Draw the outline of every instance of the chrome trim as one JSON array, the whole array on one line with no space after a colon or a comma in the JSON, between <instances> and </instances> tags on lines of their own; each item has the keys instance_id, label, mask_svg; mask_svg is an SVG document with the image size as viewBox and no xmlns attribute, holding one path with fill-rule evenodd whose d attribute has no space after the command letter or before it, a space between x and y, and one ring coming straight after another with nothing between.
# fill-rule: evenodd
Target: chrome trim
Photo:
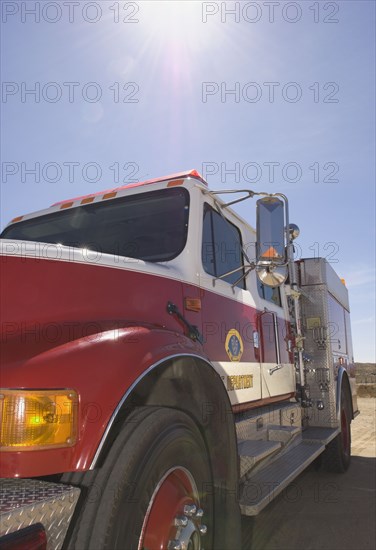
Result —
<instances>
[{"instance_id":1,"label":"chrome trim","mask_svg":"<svg viewBox=\"0 0 376 550\"><path fill-rule=\"evenodd\" d=\"M202 356L195 354L175 354L164 358L155 363L146 369L131 385L121 399L113 413L109 421L105 431L102 437L96 452L92 461L90 465L89 470L93 470L94 469L111 428L117 415L122 407L125 401L136 386L142 379L154 369L163 363L172 359L178 358L189 357L194 357L206 362L209 366L215 370L212 364Z\"/></svg>"},{"instance_id":2,"label":"chrome trim","mask_svg":"<svg viewBox=\"0 0 376 550\"><path fill-rule=\"evenodd\" d=\"M283 368L285 365L281 363L280 348L279 341L278 318L276 312L269 310L265 308L263 312L261 313L260 317L260 319L263 314L268 313L272 314L273 321L273 325L275 341L276 359L277 364L275 367L268 369L269 376L270 375L271 375L275 372Z\"/></svg>"},{"instance_id":3,"label":"chrome trim","mask_svg":"<svg viewBox=\"0 0 376 550\"><path fill-rule=\"evenodd\" d=\"M282 367L281 362L280 349L279 340L278 321L276 313L272 313L273 318L274 330L276 346L277 360L277 365Z\"/></svg>"}]
</instances>

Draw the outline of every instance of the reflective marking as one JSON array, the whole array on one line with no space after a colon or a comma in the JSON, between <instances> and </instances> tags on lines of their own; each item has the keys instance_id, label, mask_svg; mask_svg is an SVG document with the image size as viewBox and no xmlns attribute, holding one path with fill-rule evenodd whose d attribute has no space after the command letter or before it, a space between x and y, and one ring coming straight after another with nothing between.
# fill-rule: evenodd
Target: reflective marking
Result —
<instances>
[{"instance_id":1,"label":"reflective marking","mask_svg":"<svg viewBox=\"0 0 376 550\"><path fill-rule=\"evenodd\" d=\"M228 391L248 389L253 387L253 375L249 374L251 375L239 375L227 376L227 389Z\"/></svg>"}]
</instances>

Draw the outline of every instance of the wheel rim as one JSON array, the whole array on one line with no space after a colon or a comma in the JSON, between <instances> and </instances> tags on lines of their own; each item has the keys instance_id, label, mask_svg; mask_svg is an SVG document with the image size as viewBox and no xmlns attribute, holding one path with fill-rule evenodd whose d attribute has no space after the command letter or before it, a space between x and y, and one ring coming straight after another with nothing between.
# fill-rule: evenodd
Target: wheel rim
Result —
<instances>
[{"instance_id":1,"label":"wheel rim","mask_svg":"<svg viewBox=\"0 0 376 550\"><path fill-rule=\"evenodd\" d=\"M341 426L342 438L343 450L346 455L350 455L350 446L349 429L347 417L345 409L342 409L341 416Z\"/></svg>"},{"instance_id":2,"label":"wheel rim","mask_svg":"<svg viewBox=\"0 0 376 550\"><path fill-rule=\"evenodd\" d=\"M138 550L203 550L201 544L201 536L206 535L206 526L200 522L204 512L199 506L199 496L195 482L191 474L184 467L175 467L167 472L158 483L151 498L142 527Z\"/></svg>"}]
</instances>

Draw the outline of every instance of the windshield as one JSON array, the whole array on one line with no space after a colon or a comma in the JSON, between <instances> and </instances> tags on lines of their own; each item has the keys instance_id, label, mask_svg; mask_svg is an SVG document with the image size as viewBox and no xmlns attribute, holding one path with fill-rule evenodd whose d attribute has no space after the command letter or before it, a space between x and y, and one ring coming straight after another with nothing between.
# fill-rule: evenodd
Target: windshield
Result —
<instances>
[{"instance_id":1,"label":"windshield","mask_svg":"<svg viewBox=\"0 0 376 550\"><path fill-rule=\"evenodd\" d=\"M158 191L153 191L81 206L38 217L11 225L2 232L1 238L51 243L78 248L83 248L103 253L129 257L154 262L168 261L176 257L184 248L187 237L189 206L189 192L183 188L174 188Z\"/></svg>"}]
</instances>

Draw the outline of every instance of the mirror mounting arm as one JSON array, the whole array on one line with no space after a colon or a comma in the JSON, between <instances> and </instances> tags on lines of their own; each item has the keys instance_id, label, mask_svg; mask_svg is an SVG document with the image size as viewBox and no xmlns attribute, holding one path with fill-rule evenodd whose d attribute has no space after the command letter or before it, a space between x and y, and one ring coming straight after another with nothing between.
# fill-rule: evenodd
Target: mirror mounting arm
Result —
<instances>
[{"instance_id":1,"label":"mirror mounting arm","mask_svg":"<svg viewBox=\"0 0 376 550\"><path fill-rule=\"evenodd\" d=\"M231 205L241 202L250 198L252 198L256 195L258 195L258 193L248 189L240 189L236 190L229 190L207 191L203 191L205 195L206 193L212 195L242 193L246 193L246 196L240 198L230 202L221 204L220 205L221 208L225 208Z\"/></svg>"}]
</instances>

